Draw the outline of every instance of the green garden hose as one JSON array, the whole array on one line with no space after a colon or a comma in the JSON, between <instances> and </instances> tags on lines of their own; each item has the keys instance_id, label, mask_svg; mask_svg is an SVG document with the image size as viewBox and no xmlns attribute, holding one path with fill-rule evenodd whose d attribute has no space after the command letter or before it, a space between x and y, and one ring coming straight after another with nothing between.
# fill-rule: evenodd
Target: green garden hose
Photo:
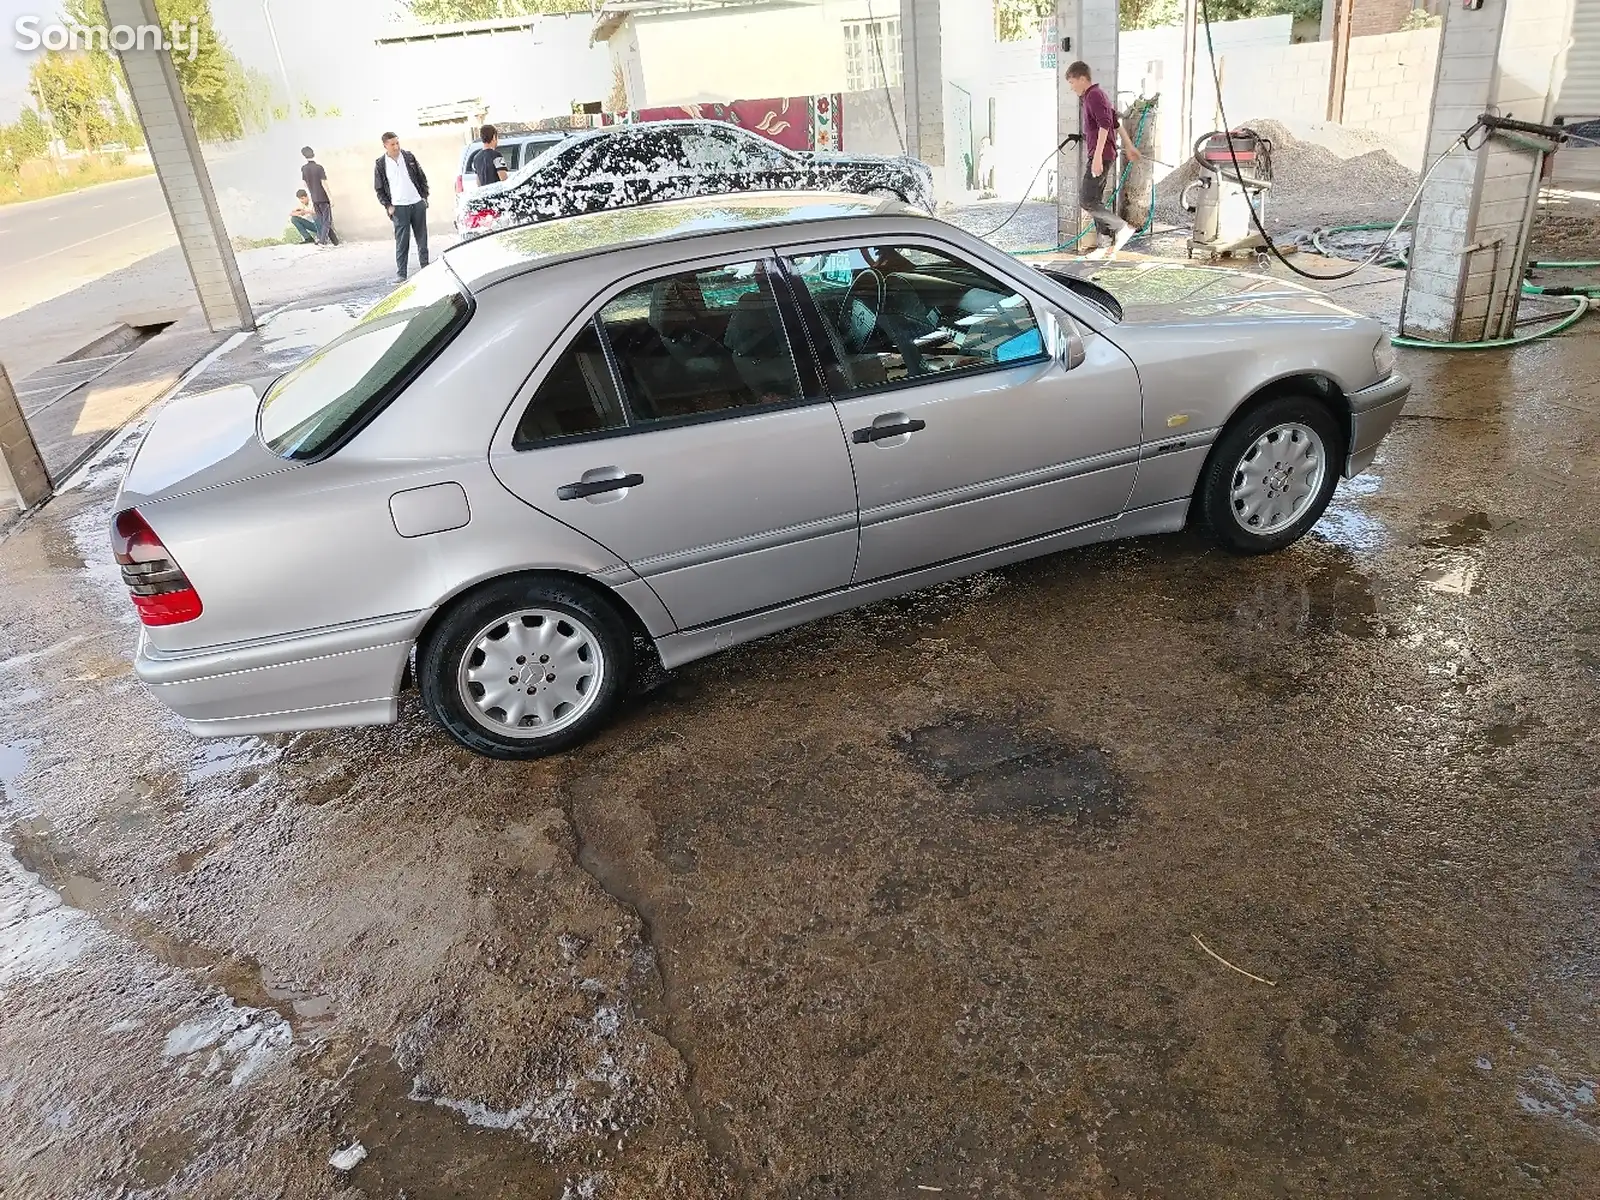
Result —
<instances>
[{"instance_id":1,"label":"green garden hose","mask_svg":"<svg viewBox=\"0 0 1600 1200\"><path fill-rule=\"evenodd\" d=\"M1575 308L1557 323L1536 333L1515 337L1473 342L1437 342L1408 338L1397 335L1390 337L1391 345L1421 349L1466 351L1507 348L1524 344L1552 336L1565 330L1573 325L1589 311L1592 305L1589 297L1585 295L1575 295Z\"/></svg>"}]
</instances>

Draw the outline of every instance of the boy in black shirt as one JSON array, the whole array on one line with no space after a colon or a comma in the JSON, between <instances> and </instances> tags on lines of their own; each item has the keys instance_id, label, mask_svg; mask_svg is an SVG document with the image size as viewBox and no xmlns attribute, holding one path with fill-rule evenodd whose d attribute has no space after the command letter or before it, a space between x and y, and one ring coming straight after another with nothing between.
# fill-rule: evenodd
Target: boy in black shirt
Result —
<instances>
[{"instance_id":1,"label":"boy in black shirt","mask_svg":"<svg viewBox=\"0 0 1600 1200\"><path fill-rule=\"evenodd\" d=\"M481 129L482 146L471 158L469 167L475 174L480 187L502 182L509 176L505 160L498 148L498 132L495 126L486 123Z\"/></svg>"},{"instance_id":2,"label":"boy in black shirt","mask_svg":"<svg viewBox=\"0 0 1600 1200\"><path fill-rule=\"evenodd\" d=\"M306 146L301 149L306 162L302 167L301 175L316 215L317 227L317 244L322 245L339 245L339 239L333 228L331 201L325 187L327 176L325 169L315 161L313 148Z\"/></svg>"}]
</instances>

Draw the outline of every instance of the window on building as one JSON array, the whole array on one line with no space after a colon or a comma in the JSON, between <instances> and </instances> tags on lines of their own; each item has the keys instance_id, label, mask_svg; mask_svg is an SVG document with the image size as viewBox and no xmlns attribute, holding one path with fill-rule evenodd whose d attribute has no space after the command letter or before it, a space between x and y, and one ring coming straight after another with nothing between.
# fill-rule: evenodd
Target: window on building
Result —
<instances>
[{"instance_id":1,"label":"window on building","mask_svg":"<svg viewBox=\"0 0 1600 1200\"><path fill-rule=\"evenodd\" d=\"M851 92L898 86L902 83L902 62L899 23L897 18L844 23L846 87Z\"/></svg>"}]
</instances>

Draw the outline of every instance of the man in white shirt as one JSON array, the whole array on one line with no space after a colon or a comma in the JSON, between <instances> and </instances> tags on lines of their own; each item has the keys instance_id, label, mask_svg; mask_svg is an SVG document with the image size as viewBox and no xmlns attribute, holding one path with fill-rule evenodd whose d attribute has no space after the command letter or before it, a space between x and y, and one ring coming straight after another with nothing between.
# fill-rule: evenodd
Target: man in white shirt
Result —
<instances>
[{"instance_id":1,"label":"man in white shirt","mask_svg":"<svg viewBox=\"0 0 1600 1200\"><path fill-rule=\"evenodd\" d=\"M429 261L426 220L428 181L415 156L401 148L397 134L388 131L382 138L385 153L376 160L373 184L378 200L386 209L393 223L396 246L397 273L400 280L407 278L410 244L415 237L420 267L426 267Z\"/></svg>"}]
</instances>

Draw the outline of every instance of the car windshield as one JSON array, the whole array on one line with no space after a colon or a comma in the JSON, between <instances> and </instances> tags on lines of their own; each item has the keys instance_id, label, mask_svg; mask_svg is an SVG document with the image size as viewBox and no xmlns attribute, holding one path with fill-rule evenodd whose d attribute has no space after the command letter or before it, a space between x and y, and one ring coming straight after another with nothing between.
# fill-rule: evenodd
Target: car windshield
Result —
<instances>
[{"instance_id":1,"label":"car windshield","mask_svg":"<svg viewBox=\"0 0 1600 1200\"><path fill-rule=\"evenodd\" d=\"M443 262L427 267L371 309L356 325L277 380L262 401L259 418L260 438L271 451L294 460L314 459L332 451L370 421L465 322L471 303Z\"/></svg>"}]
</instances>

